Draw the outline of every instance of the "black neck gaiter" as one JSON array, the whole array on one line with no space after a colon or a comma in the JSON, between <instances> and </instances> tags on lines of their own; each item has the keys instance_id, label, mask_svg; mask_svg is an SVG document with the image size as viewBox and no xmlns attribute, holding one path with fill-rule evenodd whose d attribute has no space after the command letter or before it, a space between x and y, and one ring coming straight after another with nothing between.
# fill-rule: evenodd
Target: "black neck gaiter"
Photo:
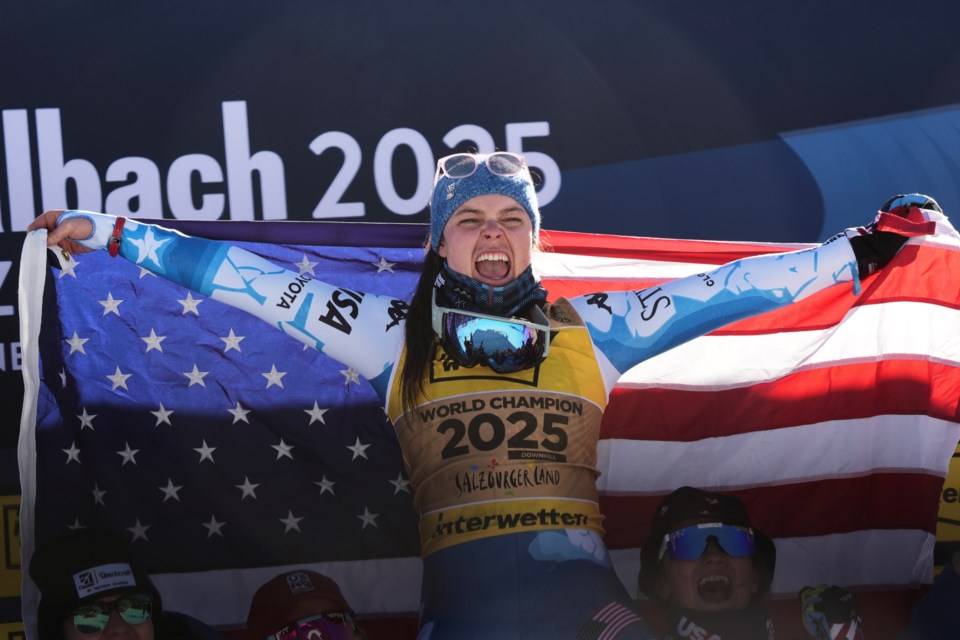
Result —
<instances>
[{"instance_id":1,"label":"black neck gaiter","mask_svg":"<svg viewBox=\"0 0 960 640\"><path fill-rule=\"evenodd\" d=\"M439 305L449 308L509 317L516 317L522 314L533 304L541 305L546 301L547 293L529 267L514 280L502 287L492 287L474 279L454 271L444 261L435 282L436 298Z\"/></svg>"}]
</instances>

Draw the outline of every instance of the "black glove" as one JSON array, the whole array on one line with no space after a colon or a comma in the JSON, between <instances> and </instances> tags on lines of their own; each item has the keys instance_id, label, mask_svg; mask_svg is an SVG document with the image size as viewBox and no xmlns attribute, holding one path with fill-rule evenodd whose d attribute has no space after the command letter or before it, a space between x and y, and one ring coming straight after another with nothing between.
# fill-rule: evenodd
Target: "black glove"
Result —
<instances>
[{"instance_id":1,"label":"black glove","mask_svg":"<svg viewBox=\"0 0 960 640\"><path fill-rule=\"evenodd\" d=\"M884 213L907 218L912 208L927 209L942 213L942 209L934 199L922 194L906 194L892 197L881 207L879 215L868 226L856 229L859 235L853 234L849 239L857 261L859 277L862 279L884 267L896 254L910 236L878 229L878 223Z\"/></svg>"}]
</instances>

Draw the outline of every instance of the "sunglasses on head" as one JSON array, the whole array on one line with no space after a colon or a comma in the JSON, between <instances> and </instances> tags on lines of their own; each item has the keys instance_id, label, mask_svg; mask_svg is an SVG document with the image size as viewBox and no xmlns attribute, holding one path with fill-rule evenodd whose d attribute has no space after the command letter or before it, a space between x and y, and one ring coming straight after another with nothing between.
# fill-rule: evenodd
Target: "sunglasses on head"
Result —
<instances>
[{"instance_id":1,"label":"sunglasses on head","mask_svg":"<svg viewBox=\"0 0 960 640\"><path fill-rule=\"evenodd\" d=\"M509 152L497 152L489 154L482 154L460 153L449 155L438 160L434 182L435 186L441 175L454 179L462 179L474 174L479 166L481 161L485 160L487 170L495 175L506 177L517 175L526 168L526 159L521 155Z\"/></svg>"},{"instance_id":2,"label":"sunglasses on head","mask_svg":"<svg viewBox=\"0 0 960 640\"><path fill-rule=\"evenodd\" d=\"M326 613L308 617L289 624L274 634L267 636L266 640L353 640L355 628L353 617L347 612L337 612L335 613Z\"/></svg>"},{"instance_id":3,"label":"sunglasses on head","mask_svg":"<svg viewBox=\"0 0 960 640\"><path fill-rule=\"evenodd\" d=\"M672 560L695 560L700 558L705 551L710 540L714 540L728 556L736 558L753 555L755 547L753 529L721 523L703 523L688 526L666 534L661 544L658 555L659 562L668 552Z\"/></svg>"},{"instance_id":4,"label":"sunglasses on head","mask_svg":"<svg viewBox=\"0 0 960 640\"><path fill-rule=\"evenodd\" d=\"M533 306L533 313L537 318L536 322L519 319L494 316L439 306L433 293L432 324L434 332L440 337L447 352L463 366L470 367L482 363L498 373L513 373L535 365L548 355L550 334L549 322L539 307Z\"/></svg>"},{"instance_id":5,"label":"sunglasses on head","mask_svg":"<svg viewBox=\"0 0 960 640\"><path fill-rule=\"evenodd\" d=\"M152 614L153 600L151 594L136 594L121 598L112 602L91 602L77 606L68 615L68 619L72 620L78 632L86 634L102 632L107 625L112 611L116 610L122 619L127 623L133 625L144 623L150 619Z\"/></svg>"}]
</instances>

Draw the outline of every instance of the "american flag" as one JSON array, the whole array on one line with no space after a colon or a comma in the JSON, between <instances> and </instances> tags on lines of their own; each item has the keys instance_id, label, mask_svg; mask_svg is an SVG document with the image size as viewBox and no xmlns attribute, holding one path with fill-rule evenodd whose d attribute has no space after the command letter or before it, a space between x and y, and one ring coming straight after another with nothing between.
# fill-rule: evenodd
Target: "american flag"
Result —
<instances>
[{"instance_id":1,"label":"american flag","mask_svg":"<svg viewBox=\"0 0 960 640\"><path fill-rule=\"evenodd\" d=\"M104 525L127 533L137 556L155 575L167 606L219 626L242 625L253 590L286 567L309 567L335 578L360 615L405 615L417 611L420 573L416 518L396 439L371 388L356 373L236 309L179 288L103 251L62 262L35 233L27 238L21 269L21 333L26 393L20 448L22 492L21 536L26 563L35 545L76 526ZM935 236L912 239L888 268L864 281L859 297L844 284L783 309L727 327L642 363L621 379L604 419L599 450L601 506L617 571L635 594L640 546L660 497L686 483L742 497L756 522L779 546L775 593L795 594L803 585L827 583L848 587L902 587L931 581L939 492L960 432L960 238L944 218ZM338 223L220 223L178 223L188 233L233 241L290 269L357 290L409 297L422 259L423 226ZM714 242L543 232L548 249L534 262L553 298L606 290L642 288L750 255L801 248L805 245ZM25 583L24 612L35 611L36 591Z\"/></svg>"}]
</instances>

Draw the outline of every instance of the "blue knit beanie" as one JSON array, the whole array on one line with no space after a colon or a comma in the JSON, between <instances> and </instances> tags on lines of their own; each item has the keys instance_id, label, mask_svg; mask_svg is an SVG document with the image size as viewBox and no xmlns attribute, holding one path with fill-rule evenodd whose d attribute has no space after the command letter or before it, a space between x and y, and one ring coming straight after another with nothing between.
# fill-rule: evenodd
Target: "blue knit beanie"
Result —
<instances>
[{"instance_id":1,"label":"blue knit beanie","mask_svg":"<svg viewBox=\"0 0 960 640\"><path fill-rule=\"evenodd\" d=\"M537 203L536 192L528 169L524 168L519 174L511 176L502 176L492 173L486 169L486 156L478 155L478 166L473 174L464 178L452 179L442 174L435 186L431 201L431 245L434 251L438 251L443 231L452 214L465 202L477 196L496 194L507 196L518 202L526 211L532 222L534 239L538 237L540 225L540 215Z\"/></svg>"}]
</instances>

